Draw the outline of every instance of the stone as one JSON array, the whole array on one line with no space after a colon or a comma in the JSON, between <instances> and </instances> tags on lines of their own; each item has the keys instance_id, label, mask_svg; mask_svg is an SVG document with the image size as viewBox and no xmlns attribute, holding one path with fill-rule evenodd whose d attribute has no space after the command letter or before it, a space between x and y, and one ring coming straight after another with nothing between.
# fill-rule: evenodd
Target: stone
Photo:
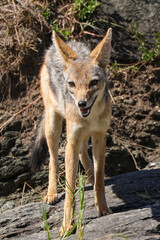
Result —
<instances>
[{"instance_id":1,"label":"stone","mask_svg":"<svg viewBox=\"0 0 160 240\"><path fill-rule=\"evenodd\" d=\"M18 148L22 146L22 143L20 139L18 138L17 137L15 144L16 148Z\"/></svg>"},{"instance_id":2,"label":"stone","mask_svg":"<svg viewBox=\"0 0 160 240\"><path fill-rule=\"evenodd\" d=\"M158 121L160 120L160 110L156 109L158 110L154 110L151 114L152 119Z\"/></svg>"},{"instance_id":3,"label":"stone","mask_svg":"<svg viewBox=\"0 0 160 240\"><path fill-rule=\"evenodd\" d=\"M15 205L13 201L8 201L1 207L0 211L3 212L7 210L12 209L16 206Z\"/></svg>"},{"instance_id":4,"label":"stone","mask_svg":"<svg viewBox=\"0 0 160 240\"><path fill-rule=\"evenodd\" d=\"M13 180L9 180L7 181L3 182L5 181L0 181L0 196L4 195L8 195L6 194L13 192L15 190L15 186L14 185Z\"/></svg>"},{"instance_id":5,"label":"stone","mask_svg":"<svg viewBox=\"0 0 160 240\"><path fill-rule=\"evenodd\" d=\"M136 113L135 114L135 119L140 120L144 119L145 117L146 119L146 115L142 114L138 112Z\"/></svg>"},{"instance_id":6,"label":"stone","mask_svg":"<svg viewBox=\"0 0 160 240\"><path fill-rule=\"evenodd\" d=\"M3 128L2 133L4 133L10 131L16 131L17 132L21 130L21 121L19 120L13 119L15 120L13 120Z\"/></svg>"},{"instance_id":7,"label":"stone","mask_svg":"<svg viewBox=\"0 0 160 240\"><path fill-rule=\"evenodd\" d=\"M87 185L85 189L85 196L84 200L85 204L83 223L85 226L83 239L88 240L107 239L113 234L114 239L118 240L117 234L126 236L130 234L129 240L147 240L151 239L158 240L160 232L160 194L158 190L160 185L160 169L154 169L152 170L144 170L120 175L115 177L109 178L105 180L105 192L108 204L112 210L113 214L105 216L99 218L95 207L93 187ZM57 204L51 206L40 202L31 203L17 207L11 210L8 210L0 214L0 235L1 239L20 240L34 240L36 239L47 240L47 234L45 230L44 221L42 216L42 212L46 212L47 219L50 226L49 234L51 239L59 239L59 228L60 228L63 216L64 192L59 195L59 200ZM76 233L72 233L67 239L72 240L78 239ZM76 211L78 214L79 206L78 194L76 196ZM75 214L75 222L77 222L77 214Z\"/></svg>"},{"instance_id":8,"label":"stone","mask_svg":"<svg viewBox=\"0 0 160 240\"><path fill-rule=\"evenodd\" d=\"M127 149L120 147L116 146L109 149L107 150L106 154L105 173L108 176L112 176L128 172L136 171L137 170L133 159L131 155ZM141 154L136 152L136 155L134 156L139 167L141 168L145 167L148 163Z\"/></svg>"},{"instance_id":9,"label":"stone","mask_svg":"<svg viewBox=\"0 0 160 240\"><path fill-rule=\"evenodd\" d=\"M8 131L4 133L4 137L7 139L13 138L13 137L17 139L18 135L19 137L19 132L15 131L9 131L8 133Z\"/></svg>"},{"instance_id":10,"label":"stone","mask_svg":"<svg viewBox=\"0 0 160 240\"><path fill-rule=\"evenodd\" d=\"M17 147L12 148L12 151L11 149L13 156L17 157L18 156L24 156L28 154L29 152L29 150L28 149L24 149L24 146L23 148L20 144L21 148L16 146Z\"/></svg>"},{"instance_id":11,"label":"stone","mask_svg":"<svg viewBox=\"0 0 160 240\"><path fill-rule=\"evenodd\" d=\"M112 109L112 114L113 116L118 118L125 114L125 113L124 109L120 108L116 106L115 105Z\"/></svg>"},{"instance_id":12,"label":"stone","mask_svg":"<svg viewBox=\"0 0 160 240\"><path fill-rule=\"evenodd\" d=\"M14 179L14 184L17 190L18 187L23 187L21 186L25 184L23 183L30 179L31 175L30 172L25 172L27 173L24 173L20 175L19 174L15 180Z\"/></svg>"},{"instance_id":13,"label":"stone","mask_svg":"<svg viewBox=\"0 0 160 240\"><path fill-rule=\"evenodd\" d=\"M149 122L144 129L145 132L150 133L156 135L160 137L160 122Z\"/></svg>"},{"instance_id":14,"label":"stone","mask_svg":"<svg viewBox=\"0 0 160 240\"><path fill-rule=\"evenodd\" d=\"M28 163L26 158L25 158L22 157L17 160L10 158L10 163L0 168L0 180L4 180L9 179L15 177L24 172L29 170Z\"/></svg>"},{"instance_id":15,"label":"stone","mask_svg":"<svg viewBox=\"0 0 160 240\"><path fill-rule=\"evenodd\" d=\"M129 0L124 0L122 5L122 1L115 0L105 1L107 0L101 0L101 5L96 9L95 19L101 19L98 26L101 30L101 32L104 27L104 34L109 26L113 28L113 37L112 44L113 50L111 56L114 60L122 61L123 62L128 63L128 61L133 62L140 58L140 54L137 50L140 43L134 38L135 34L133 28L135 27L137 32L144 35L146 39L149 43L153 43L154 33L159 32L159 27L160 17L159 13L160 9L159 0L144 1L134 0L135 1Z\"/></svg>"},{"instance_id":16,"label":"stone","mask_svg":"<svg viewBox=\"0 0 160 240\"><path fill-rule=\"evenodd\" d=\"M155 143L152 137L150 137L152 136L148 134L144 132L145 133L136 133L135 138L136 138L136 142L139 144L150 147L154 148L155 147Z\"/></svg>"},{"instance_id":17,"label":"stone","mask_svg":"<svg viewBox=\"0 0 160 240\"><path fill-rule=\"evenodd\" d=\"M15 146L15 138L14 137L9 139L4 139L1 143L1 147L3 150L4 151L6 152L4 153L9 153L10 149Z\"/></svg>"}]
</instances>

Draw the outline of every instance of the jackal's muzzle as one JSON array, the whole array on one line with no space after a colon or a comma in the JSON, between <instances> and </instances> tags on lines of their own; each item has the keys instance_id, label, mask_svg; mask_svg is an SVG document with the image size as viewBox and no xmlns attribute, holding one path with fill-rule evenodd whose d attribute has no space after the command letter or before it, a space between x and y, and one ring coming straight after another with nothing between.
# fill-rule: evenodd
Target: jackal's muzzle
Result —
<instances>
[{"instance_id":1,"label":"jackal's muzzle","mask_svg":"<svg viewBox=\"0 0 160 240\"><path fill-rule=\"evenodd\" d=\"M80 109L81 114L84 118L88 116L89 115L94 104L96 100L97 96L96 96L93 101L91 105L88 107L86 107L87 103L86 101L80 101L79 100L78 105Z\"/></svg>"}]
</instances>

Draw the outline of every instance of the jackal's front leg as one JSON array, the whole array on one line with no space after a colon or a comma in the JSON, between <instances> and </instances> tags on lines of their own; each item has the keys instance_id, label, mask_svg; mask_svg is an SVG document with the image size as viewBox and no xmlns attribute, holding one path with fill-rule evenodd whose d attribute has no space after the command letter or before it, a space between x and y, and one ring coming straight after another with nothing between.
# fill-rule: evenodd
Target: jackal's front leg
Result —
<instances>
[{"instance_id":1,"label":"jackal's front leg","mask_svg":"<svg viewBox=\"0 0 160 240\"><path fill-rule=\"evenodd\" d=\"M61 132L62 126L62 118L55 112L54 111L52 105L50 108L46 110L45 119L45 133L48 147L49 151L50 158L49 167L49 181L48 192L45 198L45 200L48 204L52 204L58 200L57 187L58 166L58 152L59 140Z\"/></svg>"},{"instance_id":2,"label":"jackal's front leg","mask_svg":"<svg viewBox=\"0 0 160 240\"><path fill-rule=\"evenodd\" d=\"M62 235L72 227L73 221L74 211L75 205L74 201L75 195L75 188L76 176L78 168L79 153L81 137L80 129L76 129L71 127L72 126L67 126L67 141L65 157L65 162L66 182L66 192L64 208L64 215L63 224L60 230L61 235Z\"/></svg>"},{"instance_id":3,"label":"jackal's front leg","mask_svg":"<svg viewBox=\"0 0 160 240\"><path fill-rule=\"evenodd\" d=\"M93 148L94 162L95 178L94 187L95 197L95 201L97 208L99 216L106 215L112 213L110 209L107 206L105 195L104 180L104 174L105 156L106 138L104 133L94 133L92 137L93 137Z\"/></svg>"}]
</instances>

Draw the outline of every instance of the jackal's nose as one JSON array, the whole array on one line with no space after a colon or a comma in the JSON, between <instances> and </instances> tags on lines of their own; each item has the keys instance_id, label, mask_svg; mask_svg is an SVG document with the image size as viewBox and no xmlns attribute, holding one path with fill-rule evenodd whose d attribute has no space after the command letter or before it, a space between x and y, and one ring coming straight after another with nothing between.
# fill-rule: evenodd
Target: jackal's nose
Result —
<instances>
[{"instance_id":1,"label":"jackal's nose","mask_svg":"<svg viewBox=\"0 0 160 240\"><path fill-rule=\"evenodd\" d=\"M78 102L78 106L81 108L85 108L87 104L87 102L83 100L81 100Z\"/></svg>"}]
</instances>

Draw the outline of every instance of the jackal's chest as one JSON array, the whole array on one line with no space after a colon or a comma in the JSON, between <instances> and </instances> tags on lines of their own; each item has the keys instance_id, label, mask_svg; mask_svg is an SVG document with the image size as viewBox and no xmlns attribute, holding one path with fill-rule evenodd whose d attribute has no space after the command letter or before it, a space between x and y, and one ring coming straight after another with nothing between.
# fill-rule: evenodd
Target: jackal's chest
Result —
<instances>
[{"instance_id":1,"label":"jackal's chest","mask_svg":"<svg viewBox=\"0 0 160 240\"><path fill-rule=\"evenodd\" d=\"M99 112L98 110L93 112L92 114L88 120L88 127L91 132L103 132L107 131L110 125L111 115L111 108L110 104L105 104L107 105L103 107L105 108L100 109L100 106L99 108Z\"/></svg>"},{"instance_id":2,"label":"jackal's chest","mask_svg":"<svg viewBox=\"0 0 160 240\"><path fill-rule=\"evenodd\" d=\"M89 122L87 127L90 132L103 132L107 131L110 125L110 119L109 115L108 117L102 117L98 116L96 117L90 121Z\"/></svg>"}]
</instances>

